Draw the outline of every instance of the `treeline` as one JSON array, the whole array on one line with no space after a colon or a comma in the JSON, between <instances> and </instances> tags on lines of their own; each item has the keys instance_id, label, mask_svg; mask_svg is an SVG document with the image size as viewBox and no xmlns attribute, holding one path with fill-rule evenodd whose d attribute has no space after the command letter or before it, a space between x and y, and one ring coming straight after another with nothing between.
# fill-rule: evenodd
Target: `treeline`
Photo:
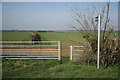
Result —
<instances>
[{"instance_id":1,"label":"treeline","mask_svg":"<svg viewBox=\"0 0 120 80\"><path fill-rule=\"evenodd\" d=\"M41 32L55 32L51 30L46 31L40 30L0 30L2 32L34 32L32 31Z\"/></svg>"},{"instance_id":2,"label":"treeline","mask_svg":"<svg viewBox=\"0 0 120 80\"><path fill-rule=\"evenodd\" d=\"M32 31L41 32L86 32L85 30L0 30L0 32L34 32ZM97 30L88 30L87 32L93 32L97 32ZM120 32L120 30L116 30L113 32ZM100 31L103 32L103 30ZM107 32L107 31L106 30L106 32Z\"/></svg>"}]
</instances>

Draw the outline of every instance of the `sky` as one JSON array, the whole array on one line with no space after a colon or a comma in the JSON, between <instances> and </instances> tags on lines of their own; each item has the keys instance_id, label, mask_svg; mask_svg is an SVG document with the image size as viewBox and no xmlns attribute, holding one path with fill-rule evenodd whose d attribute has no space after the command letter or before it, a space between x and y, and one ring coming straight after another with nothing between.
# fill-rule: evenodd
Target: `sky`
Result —
<instances>
[{"instance_id":1,"label":"sky","mask_svg":"<svg viewBox=\"0 0 120 80\"><path fill-rule=\"evenodd\" d=\"M5 30L71 30L73 29L68 26L66 26L66 23L71 20L72 15L73 15L71 11L70 12L71 8L72 8L76 6L82 9L88 8L88 7L92 9L93 4L98 10L102 9L105 4L106 6L106 3L104 2L2 2L2 29ZM111 2L110 11L110 15L112 24L116 26L118 25L118 3L116 2ZM1 3L0 5L1 7Z\"/></svg>"},{"instance_id":2,"label":"sky","mask_svg":"<svg viewBox=\"0 0 120 80\"><path fill-rule=\"evenodd\" d=\"M2 28L2 5L0 1L0 31ZM1 35L0 34L0 36L1 36Z\"/></svg>"},{"instance_id":3,"label":"sky","mask_svg":"<svg viewBox=\"0 0 120 80\"><path fill-rule=\"evenodd\" d=\"M3 2L105 2L110 1L108 0L0 0ZM118 2L120 0L110 0L112 2Z\"/></svg>"}]
</instances>

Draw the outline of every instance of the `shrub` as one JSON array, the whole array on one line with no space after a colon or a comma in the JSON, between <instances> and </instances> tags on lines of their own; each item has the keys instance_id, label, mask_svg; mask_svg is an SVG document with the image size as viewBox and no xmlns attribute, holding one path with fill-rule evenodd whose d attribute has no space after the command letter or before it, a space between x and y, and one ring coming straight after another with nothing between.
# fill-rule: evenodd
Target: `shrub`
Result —
<instances>
[{"instance_id":1,"label":"shrub","mask_svg":"<svg viewBox=\"0 0 120 80\"><path fill-rule=\"evenodd\" d=\"M29 40L32 41L41 41L41 39L40 35L36 32L32 32L29 37Z\"/></svg>"},{"instance_id":2,"label":"shrub","mask_svg":"<svg viewBox=\"0 0 120 80\"><path fill-rule=\"evenodd\" d=\"M107 6L103 8L99 14L101 15L101 29L103 29L103 31L101 33L100 51L100 59L102 66L106 67L106 68L111 64L118 63L119 61L120 53L119 55L118 39L115 34L117 33L115 32L114 34L114 29L117 28L110 23L109 10L110 6L110 2L111 1L107 2ZM83 37L87 40L92 49L91 54L93 56L87 56L90 54L87 52L83 54L85 55L80 56L80 59L81 61L83 57L84 62L88 61L97 62L97 43L98 39L97 32L96 32L98 27L98 23L96 22L95 21L95 15L98 14L97 10L94 6L92 10L90 9L89 8L81 12L82 11L78 9L80 8L77 8L72 10L74 14L72 17L73 19L72 23L73 21L74 23L79 25L79 27L75 27L77 26L73 24L73 25L70 24L71 27L79 31L84 30L85 32ZM90 14L87 14L88 13Z\"/></svg>"}]
</instances>

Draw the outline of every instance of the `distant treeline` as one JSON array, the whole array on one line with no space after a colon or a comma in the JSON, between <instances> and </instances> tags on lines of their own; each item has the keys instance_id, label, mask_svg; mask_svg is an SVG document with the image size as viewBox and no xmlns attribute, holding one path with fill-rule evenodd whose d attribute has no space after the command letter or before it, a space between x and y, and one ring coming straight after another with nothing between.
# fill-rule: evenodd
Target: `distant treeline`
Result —
<instances>
[{"instance_id":1,"label":"distant treeline","mask_svg":"<svg viewBox=\"0 0 120 80\"><path fill-rule=\"evenodd\" d=\"M45 30L47 31L43 30L0 30L0 32L34 32L32 31L41 32L86 32L84 30ZM87 32L91 31L89 32L97 32L97 30L90 30L88 31ZM120 32L120 31L114 31L116 32ZM102 33L102 30L101 31Z\"/></svg>"},{"instance_id":2,"label":"distant treeline","mask_svg":"<svg viewBox=\"0 0 120 80\"><path fill-rule=\"evenodd\" d=\"M0 30L0 31L5 32L34 32L32 31L41 32L55 32L53 31L49 31L51 30L45 31L41 31L43 30L39 31L41 30Z\"/></svg>"}]
</instances>

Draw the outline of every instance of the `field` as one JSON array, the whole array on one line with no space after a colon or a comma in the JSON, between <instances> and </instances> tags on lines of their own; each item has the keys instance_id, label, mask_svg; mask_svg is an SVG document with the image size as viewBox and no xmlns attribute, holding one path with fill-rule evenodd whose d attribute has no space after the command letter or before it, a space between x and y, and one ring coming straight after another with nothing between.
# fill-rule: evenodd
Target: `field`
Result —
<instances>
[{"instance_id":1,"label":"field","mask_svg":"<svg viewBox=\"0 0 120 80\"><path fill-rule=\"evenodd\" d=\"M70 54L70 46L73 45L82 45L86 46L87 45L88 46L89 45L85 39L83 38L83 34L87 32L39 32L40 37L41 35L41 40L46 41L61 41L62 45L62 55L65 56L69 56ZM16 41L21 41L19 40L24 41L30 40L29 39L29 34L30 36L31 32L3 32L2 35L2 40L5 41L3 40L7 41L5 40ZM97 32L92 32L93 34L97 34ZM117 36L119 35L117 34L119 33L115 32ZM112 37L114 36L112 35L111 35Z\"/></svg>"},{"instance_id":2,"label":"field","mask_svg":"<svg viewBox=\"0 0 120 80\"><path fill-rule=\"evenodd\" d=\"M41 40L46 41L61 41L62 45L62 55L65 56L69 56L70 50L69 51L70 45L88 45L85 43L87 43L85 39L83 37L83 33L85 32L79 33L81 32L39 32L40 37L41 35ZM22 40L20 41L25 41L29 40L29 35L32 33L30 32L3 32L2 36L2 40L6 40L4 41L8 40L13 41L17 41L15 40L19 41Z\"/></svg>"},{"instance_id":3,"label":"field","mask_svg":"<svg viewBox=\"0 0 120 80\"><path fill-rule=\"evenodd\" d=\"M118 78L118 65L110 66L106 69L100 66L100 67L99 71L96 67L96 64L92 64L92 63L88 65L89 64L81 63L83 64L69 61L69 57L70 49L69 50L70 45L88 45L86 40L83 38L83 34L86 32L39 32L40 36L41 36L41 40L48 41L61 41L62 43L62 63L61 63L57 60L9 60L3 59L2 62L3 62L2 65L3 78ZM14 41L19 40L23 41L29 40L29 35L32 33L30 32L3 32L2 36L2 40L7 40Z\"/></svg>"}]
</instances>

